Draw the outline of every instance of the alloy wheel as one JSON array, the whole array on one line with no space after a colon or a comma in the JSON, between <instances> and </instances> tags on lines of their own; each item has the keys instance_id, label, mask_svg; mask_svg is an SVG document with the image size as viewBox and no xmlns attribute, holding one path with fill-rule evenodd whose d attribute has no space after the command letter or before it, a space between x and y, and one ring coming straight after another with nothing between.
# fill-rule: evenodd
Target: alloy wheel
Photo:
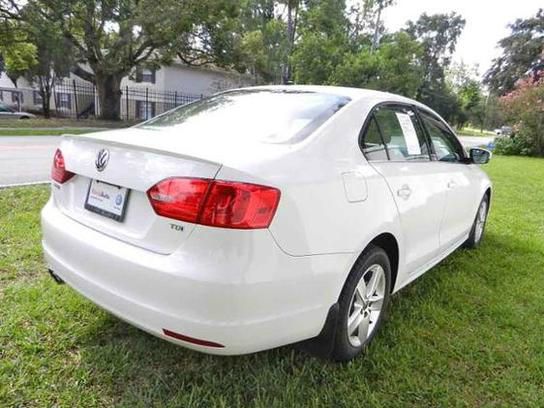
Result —
<instances>
[{"instance_id":1,"label":"alloy wheel","mask_svg":"<svg viewBox=\"0 0 544 408\"><path fill-rule=\"evenodd\" d=\"M372 334L375 328L381 314L384 302L386 286L385 272L382 266L378 264L374 264L367 269L362 275L360 280L357 285L351 301L347 323L347 331L350 344L355 347L362 346Z\"/></svg>"},{"instance_id":2,"label":"alloy wheel","mask_svg":"<svg viewBox=\"0 0 544 408\"><path fill-rule=\"evenodd\" d=\"M483 233L486 221L487 213L487 201L483 200L478 211L477 218L476 216L475 235L475 242L479 242L481 240Z\"/></svg>"}]
</instances>

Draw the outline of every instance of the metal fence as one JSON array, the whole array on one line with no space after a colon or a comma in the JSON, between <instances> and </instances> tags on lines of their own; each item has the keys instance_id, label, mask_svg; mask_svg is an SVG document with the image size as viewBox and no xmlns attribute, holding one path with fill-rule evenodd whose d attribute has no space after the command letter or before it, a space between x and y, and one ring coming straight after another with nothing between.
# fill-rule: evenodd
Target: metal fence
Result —
<instances>
[{"instance_id":1,"label":"metal fence","mask_svg":"<svg viewBox=\"0 0 544 408\"><path fill-rule=\"evenodd\" d=\"M181 105L201 99L204 95L197 95L174 91L164 91L149 87L135 87L123 86L121 90L121 98L120 115L122 120L145 120ZM85 118L96 118L100 116L101 109L96 87L90 83L71 80L58 83L54 86L50 102L52 116L78 119ZM41 96L37 90L29 88L0 88L0 101L19 110L23 110L40 113L42 106Z\"/></svg>"}]
</instances>

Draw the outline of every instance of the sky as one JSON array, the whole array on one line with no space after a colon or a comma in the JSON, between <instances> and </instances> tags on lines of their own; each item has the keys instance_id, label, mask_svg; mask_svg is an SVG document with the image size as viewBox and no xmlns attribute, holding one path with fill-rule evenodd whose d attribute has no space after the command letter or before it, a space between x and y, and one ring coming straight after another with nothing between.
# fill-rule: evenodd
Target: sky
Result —
<instances>
[{"instance_id":1,"label":"sky","mask_svg":"<svg viewBox=\"0 0 544 408\"><path fill-rule=\"evenodd\" d=\"M479 72L482 76L491 65L492 59L500 54L500 50L496 46L497 42L511 32L506 26L518 18L525 18L536 15L539 8L544 8L543 0L454 0L396 0L396 4L384 11L384 23L388 31L395 31L405 26L407 20L416 20L424 11L428 14L442 13L454 11L462 15L466 22L465 28L458 42L454 60L458 62L462 61L471 65L479 64Z\"/></svg>"}]
</instances>

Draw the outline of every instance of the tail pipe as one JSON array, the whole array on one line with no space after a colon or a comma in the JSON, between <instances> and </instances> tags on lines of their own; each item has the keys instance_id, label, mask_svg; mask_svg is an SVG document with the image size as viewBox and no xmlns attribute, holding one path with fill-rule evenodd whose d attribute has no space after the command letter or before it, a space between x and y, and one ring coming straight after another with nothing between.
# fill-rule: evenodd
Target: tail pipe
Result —
<instances>
[{"instance_id":1,"label":"tail pipe","mask_svg":"<svg viewBox=\"0 0 544 408\"><path fill-rule=\"evenodd\" d=\"M62 278L61 278L56 274L55 274L53 270L49 269L48 268L48 272L53 279L54 279L57 284L63 284L65 283Z\"/></svg>"}]
</instances>

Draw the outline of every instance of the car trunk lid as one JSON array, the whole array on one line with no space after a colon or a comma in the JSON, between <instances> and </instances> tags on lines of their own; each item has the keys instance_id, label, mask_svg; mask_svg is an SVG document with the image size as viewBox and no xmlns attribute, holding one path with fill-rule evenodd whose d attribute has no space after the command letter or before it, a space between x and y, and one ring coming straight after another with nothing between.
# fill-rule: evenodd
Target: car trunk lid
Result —
<instances>
[{"instance_id":1,"label":"car trunk lid","mask_svg":"<svg viewBox=\"0 0 544 408\"><path fill-rule=\"evenodd\" d=\"M77 175L64 184L53 183L53 194L56 204L63 213L79 222L104 234L134 245L156 252L165 254L172 253L191 233L196 225L159 216L153 210L146 193L153 185L166 178L175 177L214 178L221 167L220 163L204 158L193 148L191 153L178 144L173 143L155 132L136 129L127 129L122 131L106 132L82 136L68 136L63 138L59 147L62 152L67 170ZM92 180L128 189L125 211L121 222L85 209ZM98 153L105 148L109 152L109 159L104 169L99 172L96 163Z\"/></svg>"}]
</instances>

